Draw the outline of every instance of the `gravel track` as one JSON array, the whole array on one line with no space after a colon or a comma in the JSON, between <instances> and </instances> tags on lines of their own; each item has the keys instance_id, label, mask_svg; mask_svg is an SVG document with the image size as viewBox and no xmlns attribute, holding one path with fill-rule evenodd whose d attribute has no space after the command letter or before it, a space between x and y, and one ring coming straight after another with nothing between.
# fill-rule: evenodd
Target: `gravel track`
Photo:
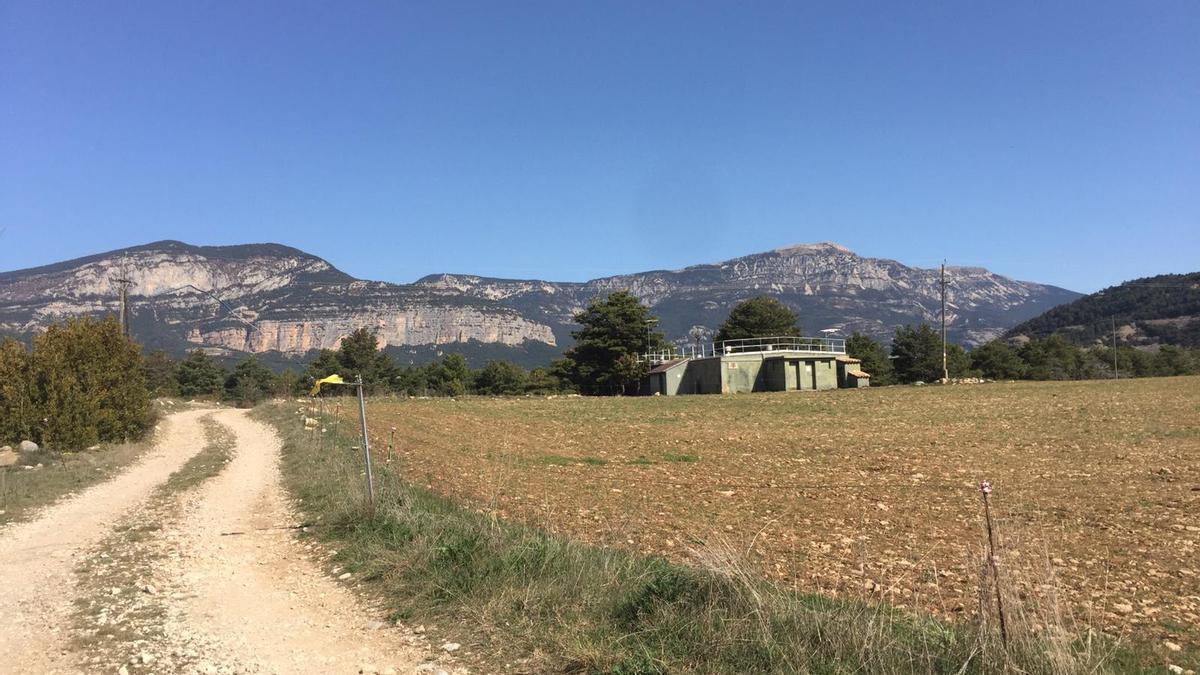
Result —
<instances>
[{"instance_id":1,"label":"gravel track","mask_svg":"<svg viewBox=\"0 0 1200 675\"><path fill-rule=\"evenodd\" d=\"M165 420L155 449L124 473L45 510L37 519L0 532L0 673L71 673L109 663L121 647L137 649L146 659L106 666L99 672L280 673L461 672L428 644L424 637L386 623L383 608L364 607L352 591L353 578L337 580L323 571L314 545L300 543L294 536L295 519L279 479L280 440L271 428L248 417L245 411L204 409L177 413ZM154 583L153 602L161 604L161 620L130 645L99 644L72 652L72 638L78 636L78 624L72 621L80 564L106 554L102 545L118 525L142 520L163 524L150 542L136 543L170 553L145 573ZM210 414L237 438L230 462L214 477L166 502L147 498L206 443L199 420Z\"/></svg>"},{"instance_id":2,"label":"gravel track","mask_svg":"<svg viewBox=\"0 0 1200 675\"><path fill-rule=\"evenodd\" d=\"M0 530L0 637L0 672L21 673L54 673L75 671L75 660L68 652L70 617L74 598L72 576L75 560L106 535L120 517L143 502L153 490L203 447L203 435L198 432L198 420L211 410L191 410L173 415L163 422L156 448L123 473L43 510L36 519Z\"/></svg>"}]
</instances>

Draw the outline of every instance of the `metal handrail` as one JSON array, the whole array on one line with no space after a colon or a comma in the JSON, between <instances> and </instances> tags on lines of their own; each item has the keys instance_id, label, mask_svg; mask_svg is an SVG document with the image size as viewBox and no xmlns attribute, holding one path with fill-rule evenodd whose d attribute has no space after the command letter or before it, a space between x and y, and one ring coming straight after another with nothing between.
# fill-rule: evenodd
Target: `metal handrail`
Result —
<instances>
[{"instance_id":1,"label":"metal handrail","mask_svg":"<svg viewBox=\"0 0 1200 675\"><path fill-rule=\"evenodd\" d=\"M729 340L715 343L714 347L716 352L720 354L733 354L751 352L786 351L800 351L845 354L845 340L838 338L827 338L796 336L772 336Z\"/></svg>"},{"instance_id":2,"label":"metal handrail","mask_svg":"<svg viewBox=\"0 0 1200 675\"><path fill-rule=\"evenodd\" d=\"M845 340L838 338L826 338L795 336L775 336L769 337L728 340L714 343L702 343L677 350L675 348L639 355L638 360L655 365L675 360L702 358L724 355L781 351L795 351L840 354L845 354Z\"/></svg>"}]
</instances>

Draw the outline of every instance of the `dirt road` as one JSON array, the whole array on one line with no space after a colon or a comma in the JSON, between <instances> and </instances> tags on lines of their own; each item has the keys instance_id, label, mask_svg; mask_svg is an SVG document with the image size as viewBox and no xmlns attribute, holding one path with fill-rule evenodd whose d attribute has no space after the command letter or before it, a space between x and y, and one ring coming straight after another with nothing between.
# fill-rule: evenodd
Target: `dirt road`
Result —
<instances>
[{"instance_id":1,"label":"dirt road","mask_svg":"<svg viewBox=\"0 0 1200 675\"><path fill-rule=\"evenodd\" d=\"M281 487L278 466L280 443L272 430L237 410L195 410L168 417L154 451L123 474L44 511L36 520L0 532L0 673L136 672L277 673L439 672L444 667L432 662L436 653L423 639L383 622L382 610L363 607L348 587L354 579L336 580L320 567L319 559L293 536L295 522ZM210 414L236 438L231 460L218 474L183 494L152 497L169 476L205 447L201 419ZM121 631L98 640L87 625L112 625L123 621ZM139 522L147 535L126 541L113 533L135 531ZM153 602L155 612L136 611Z\"/></svg>"}]
</instances>

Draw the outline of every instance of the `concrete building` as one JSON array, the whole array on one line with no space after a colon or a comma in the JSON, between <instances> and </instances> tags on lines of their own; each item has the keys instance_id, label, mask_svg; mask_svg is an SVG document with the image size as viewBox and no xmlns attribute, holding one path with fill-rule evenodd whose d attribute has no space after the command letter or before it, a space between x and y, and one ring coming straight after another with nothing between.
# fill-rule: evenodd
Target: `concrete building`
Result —
<instances>
[{"instance_id":1,"label":"concrete building","mask_svg":"<svg viewBox=\"0 0 1200 675\"><path fill-rule=\"evenodd\" d=\"M724 341L690 354L667 353L645 356L651 367L640 389L643 393L665 395L721 393L742 393L760 391L826 390L842 387L860 387L869 385L869 375L859 369L860 362L845 355L844 340L788 336Z\"/></svg>"}]
</instances>

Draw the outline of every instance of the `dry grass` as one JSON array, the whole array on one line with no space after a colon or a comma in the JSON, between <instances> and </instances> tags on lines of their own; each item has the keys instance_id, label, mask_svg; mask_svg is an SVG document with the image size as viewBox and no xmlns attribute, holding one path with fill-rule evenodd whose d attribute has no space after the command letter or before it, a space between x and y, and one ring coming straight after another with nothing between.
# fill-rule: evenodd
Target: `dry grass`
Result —
<instances>
[{"instance_id":1,"label":"dry grass","mask_svg":"<svg viewBox=\"0 0 1200 675\"><path fill-rule=\"evenodd\" d=\"M573 398L533 399L379 400L369 406L374 448L384 460L391 425L399 447L392 465L403 477L496 517L511 519L598 544L698 565L693 551L723 540L761 576L785 588L922 609L943 617L968 619L979 612L983 555L979 479L990 479L1002 550L1000 570L1014 610L1030 615L1019 623L1032 632L1067 625L1072 640L1084 626L1158 645L1167 639L1193 650L1200 644L1200 530L1200 378L1170 378L1114 382L1030 383L728 396L628 399Z\"/></svg>"},{"instance_id":2,"label":"dry grass","mask_svg":"<svg viewBox=\"0 0 1200 675\"><path fill-rule=\"evenodd\" d=\"M23 454L20 464L0 469L0 526L30 519L38 510L79 491L108 479L133 463L154 444L151 440L141 442L103 446L97 450L63 453L41 451Z\"/></svg>"}]
</instances>

